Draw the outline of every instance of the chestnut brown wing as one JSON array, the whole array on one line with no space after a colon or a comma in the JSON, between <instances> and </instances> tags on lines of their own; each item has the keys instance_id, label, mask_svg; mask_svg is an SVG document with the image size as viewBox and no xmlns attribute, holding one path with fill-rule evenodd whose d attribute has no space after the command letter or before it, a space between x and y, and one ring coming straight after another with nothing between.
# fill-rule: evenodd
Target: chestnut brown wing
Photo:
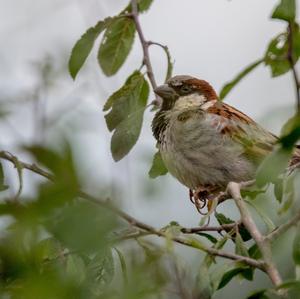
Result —
<instances>
[{"instance_id":1,"label":"chestnut brown wing","mask_svg":"<svg viewBox=\"0 0 300 299\"><path fill-rule=\"evenodd\" d=\"M277 137L263 128L245 114L229 105L218 101L216 104L208 108L207 112L214 115L212 125L222 134L227 138L229 138L240 144L244 149L244 154L250 159L257 163L260 163L264 157L270 153L278 139Z\"/></svg>"}]
</instances>

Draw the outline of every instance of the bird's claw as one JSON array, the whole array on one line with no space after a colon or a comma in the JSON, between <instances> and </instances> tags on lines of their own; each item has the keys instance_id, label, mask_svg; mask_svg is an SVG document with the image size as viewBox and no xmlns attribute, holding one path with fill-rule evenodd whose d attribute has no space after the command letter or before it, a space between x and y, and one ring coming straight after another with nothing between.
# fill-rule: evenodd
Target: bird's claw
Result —
<instances>
[{"instance_id":1,"label":"bird's claw","mask_svg":"<svg viewBox=\"0 0 300 299\"><path fill-rule=\"evenodd\" d=\"M203 186L199 187L195 190L189 190L189 197L191 201L195 206L197 210L201 215L205 215L210 211L211 205L211 200L209 199L213 198L213 194L211 192L213 191L211 187L209 186ZM207 212L203 212L203 210L207 205L208 210Z\"/></svg>"}]
</instances>

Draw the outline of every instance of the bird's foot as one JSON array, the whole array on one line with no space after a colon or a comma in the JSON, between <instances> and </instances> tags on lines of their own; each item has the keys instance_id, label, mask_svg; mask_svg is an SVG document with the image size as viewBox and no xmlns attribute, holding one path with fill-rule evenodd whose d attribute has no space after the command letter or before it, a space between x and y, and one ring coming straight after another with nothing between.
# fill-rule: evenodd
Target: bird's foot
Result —
<instances>
[{"instance_id":1,"label":"bird's foot","mask_svg":"<svg viewBox=\"0 0 300 299\"><path fill-rule=\"evenodd\" d=\"M197 210L201 215L205 215L210 211L212 202L211 199L213 199L215 195L216 189L215 187L209 186L201 186L194 190L189 189L189 196L191 201L195 206ZM203 210L207 205L207 212L203 212Z\"/></svg>"}]
</instances>

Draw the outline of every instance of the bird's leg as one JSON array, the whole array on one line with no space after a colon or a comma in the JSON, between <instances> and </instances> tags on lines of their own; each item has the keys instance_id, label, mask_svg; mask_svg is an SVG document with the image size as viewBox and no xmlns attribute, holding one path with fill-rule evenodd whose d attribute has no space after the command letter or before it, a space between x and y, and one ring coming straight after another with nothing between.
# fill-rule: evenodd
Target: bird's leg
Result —
<instances>
[{"instance_id":1,"label":"bird's leg","mask_svg":"<svg viewBox=\"0 0 300 299\"><path fill-rule=\"evenodd\" d=\"M190 201L194 204L195 204L194 197L194 193L192 189L189 189L189 195Z\"/></svg>"},{"instance_id":2,"label":"bird's leg","mask_svg":"<svg viewBox=\"0 0 300 299\"><path fill-rule=\"evenodd\" d=\"M200 214L206 214L201 210L206 206L208 193L205 187L206 186L201 186L194 190L191 190L190 188L189 193L190 199L191 201L195 206L197 210Z\"/></svg>"},{"instance_id":3,"label":"bird's leg","mask_svg":"<svg viewBox=\"0 0 300 299\"><path fill-rule=\"evenodd\" d=\"M203 213L203 209L207 204L208 208L208 212L210 209L210 202L209 200L214 197L214 194L216 191L217 190L215 186L207 185L203 185L205 186L201 186L194 190L194 191L190 189L189 193L191 202L194 204L199 213L203 215L207 214L208 213Z\"/></svg>"}]
</instances>

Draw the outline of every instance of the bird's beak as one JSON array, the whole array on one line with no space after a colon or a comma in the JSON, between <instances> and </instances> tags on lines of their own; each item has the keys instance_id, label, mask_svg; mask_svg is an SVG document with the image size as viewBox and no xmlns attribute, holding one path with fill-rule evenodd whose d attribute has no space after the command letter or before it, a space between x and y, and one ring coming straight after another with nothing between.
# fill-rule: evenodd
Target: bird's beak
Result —
<instances>
[{"instance_id":1,"label":"bird's beak","mask_svg":"<svg viewBox=\"0 0 300 299\"><path fill-rule=\"evenodd\" d=\"M166 99L170 99L176 97L177 95L173 88L169 87L167 84L163 84L154 89L155 94L159 95L161 98Z\"/></svg>"}]
</instances>

